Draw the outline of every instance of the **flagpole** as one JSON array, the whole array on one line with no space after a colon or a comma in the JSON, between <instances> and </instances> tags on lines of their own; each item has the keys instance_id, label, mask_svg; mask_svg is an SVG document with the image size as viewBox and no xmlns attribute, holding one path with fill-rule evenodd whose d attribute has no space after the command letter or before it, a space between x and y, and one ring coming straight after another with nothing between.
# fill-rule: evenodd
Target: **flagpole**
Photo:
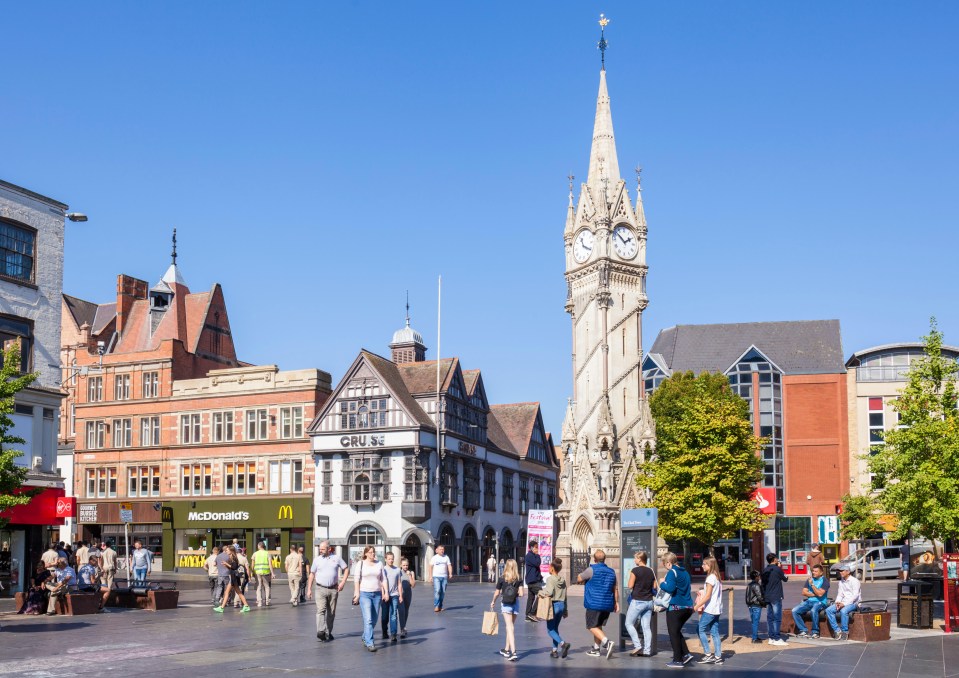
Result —
<instances>
[{"instance_id":1,"label":"flagpole","mask_svg":"<svg viewBox=\"0 0 959 678\"><path fill-rule=\"evenodd\" d=\"M441 359L441 298L442 276L440 275L438 279L437 316L437 330L436 383L436 427L437 459L436 482L441 487L440 491L442 494L442 488L440 484L442 469L442 459L441 418L442 416L440 391L441 385L440 381ZM444 500L441 493L441 501Z\"/></svg>"}]
</instances>

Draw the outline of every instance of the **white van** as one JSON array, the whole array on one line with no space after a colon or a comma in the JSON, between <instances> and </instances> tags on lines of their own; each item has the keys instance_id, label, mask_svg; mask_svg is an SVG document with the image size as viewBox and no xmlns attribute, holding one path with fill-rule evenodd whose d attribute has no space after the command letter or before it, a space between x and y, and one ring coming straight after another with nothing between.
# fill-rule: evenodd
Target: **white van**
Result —
<instances>
[{"instance_id":1,"label":"white van","mask_svg":"<svg viewBox=\"0 0 959 678\"><path fill-rule=\"evenodd\" d=\"M898 577L901 567L901 555L899 546L878 546L858 550L831 566L830 572L835 578L839 578L839 565L849 565L853 576L861 576L864 569L867 577Z\"/></svg>"}]
</instances>

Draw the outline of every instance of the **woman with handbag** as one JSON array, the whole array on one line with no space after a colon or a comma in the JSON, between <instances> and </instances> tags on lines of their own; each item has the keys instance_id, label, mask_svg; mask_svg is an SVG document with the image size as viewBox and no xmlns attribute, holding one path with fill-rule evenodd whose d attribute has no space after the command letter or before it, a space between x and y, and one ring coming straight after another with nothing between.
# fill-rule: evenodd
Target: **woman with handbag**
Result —
<instances>
[{"instance_id":1,"label":"woman with handbag","mask_svg":"<svg viewBox=\"0 0 959 678\"><path fill-rule=\"evenodd\" d=\"M692 657L682 633L682 627L693 613L693 602L691 596L691 581L688 572L677 564L677 556L671 552L667 552L662 559L663 567L668 570L660 585L660 592L670 595L669 603L666 609L667 627L673 654L673 661L668 663L666 667L675 668L682 668Z\"/></svg>"},{"instance_id":2,"label":"woman with handbag","mask_svg":"<svg viewBox=\"0 0 959 678\"><path fill-rule=\"evenodd\" d=\"M558 631L559 626L562 620L566 615L567 583L560 574L563 564L561 559L555 557L550 565L550 575L546 580L544 587L539 593L540 599L549 599L552 610L552 616L547 618L546 628L552 641L552 650L550 654L550 658L566 658L570 647L570 643L564 642Z\"/></svg>"},{"instance_id":3,"label":"woman with handbag","mask_svg":"<svg viewBox=\"0 0 959 678\"><path fill-rule=\"evenodd\" d=\"M506 647L500 650L500 654L509 661L518 661L518 656L516 652L514 624L516 616L521 607L519 600L524 594L524 587L522 579L518 572L518 566L515 560L509 559L506 563L503 574L497 583L490 606L493 610L497 598L502 595L501 611L506 629Z\"/></svg>"},{"instance_id":4,"label":"woman with handbag","mask_svg":"<svg viewBox=\"0 0 959 678\"><path fill-rule=\"evenodd\" d=\"M380 606L382 601L390 599L387 588L382 565L376 558L375 546L369 545L364 548L362 559L357 567L354 579L354 591L353 604L360 606L363 619L363 633L362 640L367 650L371 652L378 651L373 642L375 625L380 616Z\"/></svg>"}]
</instances>

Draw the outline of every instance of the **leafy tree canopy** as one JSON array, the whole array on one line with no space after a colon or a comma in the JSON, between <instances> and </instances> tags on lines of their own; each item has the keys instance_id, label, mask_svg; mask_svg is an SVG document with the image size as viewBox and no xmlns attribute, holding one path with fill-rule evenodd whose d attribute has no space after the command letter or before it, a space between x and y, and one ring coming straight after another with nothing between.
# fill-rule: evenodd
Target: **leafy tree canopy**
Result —
<instances>
[{"instance_id":1,"label":"leafy tree canopy","mask_svg":"<svg viewBox=\"0 0 959 678\"><path fill-rule=\"evenodd\" d=\"M22 486L26 478L28 469L16 464L16 459L22 456L22 452L13 446L26 444L22 438L9 434L14 425L10 415L14 412L15 398L16 394L26 388L37 379L37 373L20 374L20 347L14 343L7 349L0 352L2 363L0 367L0 513L14 506L25 504L29 502L33 494L28 492L15 494ZM0 517L0 525L7 522Z\"/></svg>"}]
</instances>

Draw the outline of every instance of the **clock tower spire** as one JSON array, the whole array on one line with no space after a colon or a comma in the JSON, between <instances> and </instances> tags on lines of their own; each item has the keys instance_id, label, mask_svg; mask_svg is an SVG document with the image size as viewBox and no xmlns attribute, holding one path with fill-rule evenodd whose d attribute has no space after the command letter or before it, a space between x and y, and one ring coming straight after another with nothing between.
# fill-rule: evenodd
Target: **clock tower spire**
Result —
<instances>
[{"instance_id":1,"label":"clock tower spire","mask_svg":"<svg viewBox=\"0 0 959 678\"><path fill-rule=\"evenodd\" d=\"M557 513L559 521L558 556L574 557L590 548L602 548L614 561L619 559L619 509L633 507L640 498L634 482L636 472L655 444L648 404L642 386L642 315L649 302L646 293L646 219L638 184L634 202L619 169L605 65L607 17L600 15L601 37L599 47L603 54L586 182L581 183L574 207L571 192L564 233L567 293L565 308L570 315L572 327L572 397L563 428L563 503Z\"/></svg>"}]
</instances>

